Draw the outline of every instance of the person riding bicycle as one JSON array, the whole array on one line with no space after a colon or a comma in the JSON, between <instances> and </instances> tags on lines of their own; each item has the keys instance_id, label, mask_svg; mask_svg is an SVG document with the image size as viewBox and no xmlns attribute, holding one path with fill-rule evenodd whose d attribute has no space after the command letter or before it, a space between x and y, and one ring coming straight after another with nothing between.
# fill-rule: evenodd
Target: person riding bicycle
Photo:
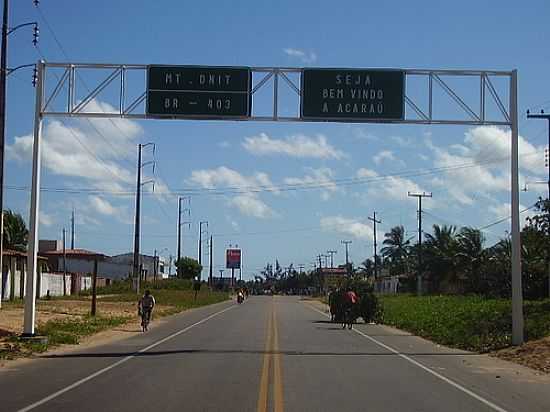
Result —
<instances>
[{"instance_id":1,"label":"person riding bicycle","mask_svg":"<svg viewBox=\"0 0 550 412\"><path fill-rule=\"evenodd\" d=\"M150 290L146 290L142 298L140 299L138 304L139 312L142 318L142 327L144 331L148 330L148 324L150 321L152 312L156 302L154 297L151 293Z\"/></svg>"},{"instance_id":2,"label":"person riding bicycle","mask_svg":"<svg viewBox=\"0 0 550 412\"><path fill-rule=\"evenodd\" d=\"M343 329L347 324L348 329L352 329L352 325L353 321L352 316L354 307L358 302L358 297L354 291L350 288L348 288L344 296L344 310L345 316Z\"/></svg>"}]
</instances>

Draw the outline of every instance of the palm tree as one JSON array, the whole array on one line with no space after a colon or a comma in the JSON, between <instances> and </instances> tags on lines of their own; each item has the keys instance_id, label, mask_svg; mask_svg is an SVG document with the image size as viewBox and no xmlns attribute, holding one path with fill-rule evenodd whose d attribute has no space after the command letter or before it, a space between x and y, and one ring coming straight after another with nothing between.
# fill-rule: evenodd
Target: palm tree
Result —
<instances>
[{"instance_id":1,"label":"palm tree","mask_svg":"<svg viewBox=\"0 0 550 412\"><path fill-rule=\"evenodd\" d=\"M5 248L24 252L27 250L28 236L29 233L24 220L20 214L14 213L9 209L4 212L4 227L3 244Z\"/></svg>"},{"instance_id":2,"label":"palm tree","mask_svg":"<svg viewBox=\"0 0 550 412\"><path fill-rule=\"evenodd\" d=\"M476 291L480 289L481 285L481 267L485 260L487 254L484 248L485 237L480 230L469 227L463 227L456 237L457 243L457 250L456 257L460 266L467 278L469 290Z\"/></svg>"},{"instance_id":3,"label":"palm tree","mask_svg":"<svg viewBox=\"0 0 550 412\"><path fill-rule=\"evenodd\" d=\"M431 273L431 276L434 282L434 287L438 292L441 280L446 280L452 282L456 281L456 238L455 240L456 227L451 225L449 226L445 225L441 226L433 224L433 234L425 233L426 240L424 248L426 259L426 263L427 271Z\"/></svg>"},{"instance_id":4,"label":"palm tree","mask_svg":"<svg viewBox=\"0 0 550 412\"><path fill-rule=\"evenodd\" d=\"M404 268L408 272L408 262L410 243L408 239L405 239L405 230L403 226L396 226L391 228L390 232L385 233L385 238L383 242L384 246L381 250L382 256L390 260L390 266L395 270L400 270L402 273Z\"/></svg>"}]
</instances>

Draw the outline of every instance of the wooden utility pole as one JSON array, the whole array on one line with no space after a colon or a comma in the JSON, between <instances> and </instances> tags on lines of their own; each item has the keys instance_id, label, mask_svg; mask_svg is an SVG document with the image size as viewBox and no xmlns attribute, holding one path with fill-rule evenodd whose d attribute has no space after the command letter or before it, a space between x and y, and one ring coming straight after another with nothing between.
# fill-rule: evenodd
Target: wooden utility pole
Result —
<instances>
[{"instance_id":1,"label":"wooden utility pole","mask_svg":"<svg viewBox=\"0 0 550 412\"><path fill-rule=\"evenodd\" d=\"M94 263L92 277L92 295L91 312L91 316L96 316L97 294L97 279L98 265L98 261L94 259Z\"/></svg>"}]
</instances>

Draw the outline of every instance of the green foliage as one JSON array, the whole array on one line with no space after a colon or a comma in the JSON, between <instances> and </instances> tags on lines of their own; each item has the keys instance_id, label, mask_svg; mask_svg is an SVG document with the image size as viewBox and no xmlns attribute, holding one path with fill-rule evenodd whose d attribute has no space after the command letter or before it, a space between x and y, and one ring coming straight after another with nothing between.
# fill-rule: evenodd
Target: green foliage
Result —
<instances>
[{"instance_id":1,"label":"green foliage","mask_svg":"<svg viewBox=\"0 0 550 412\"><path fill-rule=\"evenodd\" d=\"M383 309L383 322L388 324L445 345L473 351L484 352L510 346L511 342L511 300L499 299L487 299L477 296L462 297L456 296L433 296L417 297L406 295L401 296L384 296L380 298ZM525 303L524 310L526 320L525 325L525 335L527 339L538 339L550 334L550 300L543 301L530 301Z\"/></svg>"},{"instance_id":2,"label":"green foliage","mask_svg":"<svg viewBox=\"0 0 550 412\"><path fill-rule=\"evenodd\" d=\"M202 270L202 266L198 262L198 261L192 258L188 257L183 257L176 261L175 265L177 269L177 277L185 279L193 279L199 276Z\"/></svg>"},{"instance_id":3,"label":"green foliage","mask_svg":"<svg viewBox=\"0 0 550 412\"><path fill-rule=\"evenodd\" d=\"M4 212L4 226L3 243L5 248L26 252L28 241L28 230L24 220L20 214L14 213L9 209Z\"/></svg>"}]
</instances>

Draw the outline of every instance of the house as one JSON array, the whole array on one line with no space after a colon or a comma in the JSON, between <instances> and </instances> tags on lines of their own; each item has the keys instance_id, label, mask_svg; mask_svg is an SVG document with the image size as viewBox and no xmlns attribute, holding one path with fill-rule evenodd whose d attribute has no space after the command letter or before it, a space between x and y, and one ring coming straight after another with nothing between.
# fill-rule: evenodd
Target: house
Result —
<instances>
[{"instance_id":1,"label":"house","mask_svg":"<svg viewBox=\"0 0 550 412\"><path fill-rule=\"evenodd\" d=\"M165 269L166 267L165 259L160 256L155 256L140 254L140 262L142 273L142 279L148 280L152 280L155 278L168 278L168 274ZM116 255L108 258L108 261L117 264L129 265L132 269L133 265L133 253L128 253Z\"/></svg>"}]
</instances>

